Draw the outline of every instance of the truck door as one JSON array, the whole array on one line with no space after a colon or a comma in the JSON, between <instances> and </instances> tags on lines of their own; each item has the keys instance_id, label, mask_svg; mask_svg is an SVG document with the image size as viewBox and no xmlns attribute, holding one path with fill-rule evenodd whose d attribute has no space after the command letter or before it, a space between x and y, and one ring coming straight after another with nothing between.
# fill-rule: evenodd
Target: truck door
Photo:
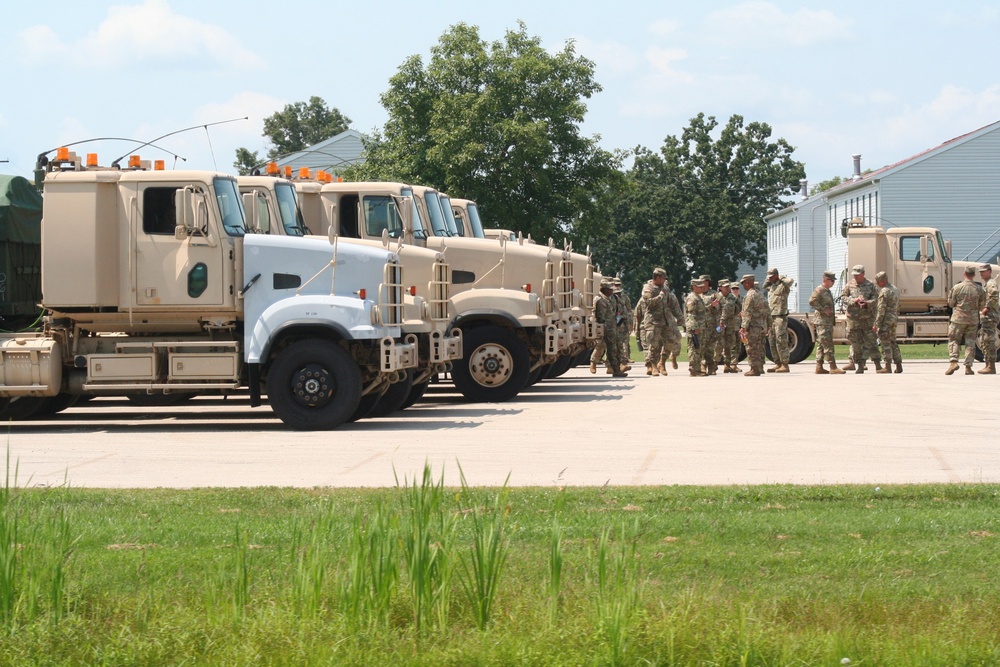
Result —
<instances>
[{"instance_id":1,"label":"truck door","mask_svg":"<svg viewBox=\"0 0 1000 667\"><path fill-rule=\"evenodd\" d=\"M209 194L203 184L193 183L188 186L194 189L197 206L196 225L199 229L194 235L178 238L175 234L176 217L175 194L185 184L139 183L136 200L131 212L131 235L134 240L134 269L130 272L134 279L134 306L139 307L176 306L180 307L219 306L224 304L223 252L229 246L227 238L222 238L209 218ZM234 201L230 204L237 207L239 202Z\"/></svg>"},{"instance_id":2,"label":"truck door","mask_svg":"<svg viewBox=\"0 0 1000 667\"><path fill-rule=\"evenodd\" d=\"M920 300L939 301L944 298L950 285L946 285L945 268L942 253L936 252L933 237L921 234L899 236L899 256L898 273L894 282L900 290L900 298L913 302Z\"/></svg>"}]
</instances>

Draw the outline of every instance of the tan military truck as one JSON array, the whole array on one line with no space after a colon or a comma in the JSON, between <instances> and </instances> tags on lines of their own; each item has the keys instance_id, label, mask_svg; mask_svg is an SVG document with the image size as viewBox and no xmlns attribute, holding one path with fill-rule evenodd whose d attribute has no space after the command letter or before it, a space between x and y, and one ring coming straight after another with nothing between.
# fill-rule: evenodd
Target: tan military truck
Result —
<instances>
[{"instance_id":1,"label":"tan military truck","mask_svg":"<svg viewBox=\"0 0 1000 667\"><path fill-rule=\"evenodd\" d=\"M391 250L397 254L409 280L415 284L405 286L401 328L404 335L417 341L418 362L404 381L390 384L365 416L379 417L410 406L419 399L433 376L451 370L452 364L462 357L461 330L450 328L451 314L450 292L451 274L444 254L413 245L402 245L401 238L392 240L386 235L378 239L339 238L340 245L360 244ZM322 183L310 178L293 181L278 177L277 164L269 163L266 169L267 175L238 176L238 181L241 193L250 194L256 206L259 232L301 237L309 234L298 201L296 185L303 191L310 190L317 196ZM422 284L418 293L417 283Z\"/></svg>"},{"instance_id":2,"label":"tan military truck","mask_svg":"<svg viewBox=\"0 0 1000 667\"><path fill-rule=\"evenodd\" d=\"M329 240L246 234L256 224L252 206L247 217L235 178L214 172L151 170L135 155L128 169L100 168L88 155L87 166L62 148L45 172L42 235L42 303L45 313L41 332L0 335L0 397L49 400L68 395L168 394L174 392L220 394L247 386L253 407L261 404L264 392L277 417L294 429L332 429L354 415L362 396L392 382L417 363L416 343L401 339L403 276L397 254L385 249L333 244Z\"/></svg>"},{"instance_id":3,"label":"tan military truck","mask_svg":"<svg viewBox=\"0 0 1000 667\"><path fill-rule=\"evenodd\" d=\"M865 266L867 278L874 282L875 273L885 271L889 281L900 290L900 316L897 325L897 339L900 343L909 342L943 343L947 341L949 317L948 297L953 286L961 280L967 262L954 262L951 257L951 245L937 229L929 227L905 227L885 228L878 226L867 226L860 217L843 222L841 232L847 239L846 266L833 290L836 297L852 277L850 268L859 264ZM810 313L789 313L789 358L791 363L802 361L811 354L815 343L815 330ZM846 315L842 312L837 315L834 333L835 344L847 344Z\"/></svg>"},{"instance_id":4,"label":"tan military truck","mask_svg":"<svg viewBox=\"0 0 1000 667\"><path fill-rule=\"evenodd\" d=\"M329 183L321 187L318 199L306 188L299 189L300 201L307 226L325 231L332 226L341 236L359 238L403 237L404 241L445 253L452 270L452 303L455 308L451 325L462 331L463 355L460 363L453 364L452 377L457 388L467 399L475 401L508 401L527 385L530 373L556 360L567 341L558 328L557 301L568 296L571 281L558 278L560 269L571 269L560 264L560 256L549 267L536 253L515 245L449 236L436 237L428 230L433 223L445 230L443 219L430 220L412 186L400 183L363 182L359 183Z\"/></svg>"}]
</instances>

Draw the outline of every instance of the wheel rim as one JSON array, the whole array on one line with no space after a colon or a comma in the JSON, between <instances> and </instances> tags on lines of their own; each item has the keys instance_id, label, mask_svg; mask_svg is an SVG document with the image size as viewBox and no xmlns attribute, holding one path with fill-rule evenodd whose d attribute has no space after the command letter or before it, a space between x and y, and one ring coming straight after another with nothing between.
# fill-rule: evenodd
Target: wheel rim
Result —
<instances>
[{"instance_id":1,"label":"wheel rim","mask_svg":"<svg viewBox=\"0 0 1000 667\"><path fill-rule=\"evenodd\" d=\"M798 345L798 336L796 332L790 327L787 330L788 334L787 335L789 355L793 351L797 349Z\"/></svg>"},{"instance_id":2,"label":"wheel rim","mask_svg":"<svg viewBox=\"0 0 1000 667\"><path fill-rule=\"evenodd\" d=\"M510 378L513 368L513 359L506 347L493 343L487 343L476 348L469 357L469 369L472 379L481 386L488 387L495 387L503 384Z\"/></svg>"},{"instance_id":3,"label":"wheel rim","mask_svg":"<svg viewBox=\"0 0 1000 667\"><path fill-rule=\"evenodd\" d=\"M311 408L323 407L329 403L333 396L335 387L330 371L320 364L313 363L305 365L292 374L290 385L291 393L295 402L301 406Z\"/></svg>"}]
</instances>

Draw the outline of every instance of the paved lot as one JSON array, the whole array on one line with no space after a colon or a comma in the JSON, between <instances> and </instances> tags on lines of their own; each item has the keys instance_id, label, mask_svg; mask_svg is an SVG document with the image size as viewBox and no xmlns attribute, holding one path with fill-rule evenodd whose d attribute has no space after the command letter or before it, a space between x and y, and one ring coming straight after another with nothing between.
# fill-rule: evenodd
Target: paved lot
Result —
<instances>
[{"instance_id":1,"label":"paved lot","mask_svg":"<svg viewBox=\"0 0 1000 667\"><path fill-rule=\"evenodd\" d=\"M472 485L501 485L508 476L510 485L809 484L851 483L1000 482L1000 450L995 396L1000 376L943 376L943 362L912 362L898 375L815 376L813 364L797 364L790 374L748 378L736 374L692 379L683 368L663 379L636 375L619 380L578 367L560 379L545 381L506 404L464 404L449 383L431 387L423 402L390 418L361 421L327 433L287 431L266 406L250 410L244 398L197 399L180 408L137 408L119 399L98 399L45 421L9 423L6 441L19 485L69 484L74 487L389 486L418 474L426 461L457 485L459 464Z\"/></svg>"}]
</instances>

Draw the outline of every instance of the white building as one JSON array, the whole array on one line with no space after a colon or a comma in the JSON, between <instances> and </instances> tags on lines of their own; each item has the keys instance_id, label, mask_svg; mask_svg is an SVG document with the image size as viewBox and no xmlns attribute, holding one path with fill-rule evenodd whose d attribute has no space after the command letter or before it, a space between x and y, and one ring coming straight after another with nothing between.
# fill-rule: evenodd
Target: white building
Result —
<instances>
[{"instance_id":1,"label":"white building","mask_svg":"<svg viewBox=\"0 0 1000 667\"><path fill-rule=\"evenodd\" d=\"M847 242L840 229L845 221L860 217L867 225L889 227L925 226L938 228L951 241L954 259L997 262L1000 251L1000 122L996 122L896 163L865 174L861 174L861 155L854 155L854 175L847 182L766 217L767 228L768 266L777 266L782 273L796 278L799 297L794 305L790 297L789 308L800 312L808 310L807 299L823 270L835 271L841 278L833 291L838 294L847 268Z\"/></svg>"}]
</instances>

